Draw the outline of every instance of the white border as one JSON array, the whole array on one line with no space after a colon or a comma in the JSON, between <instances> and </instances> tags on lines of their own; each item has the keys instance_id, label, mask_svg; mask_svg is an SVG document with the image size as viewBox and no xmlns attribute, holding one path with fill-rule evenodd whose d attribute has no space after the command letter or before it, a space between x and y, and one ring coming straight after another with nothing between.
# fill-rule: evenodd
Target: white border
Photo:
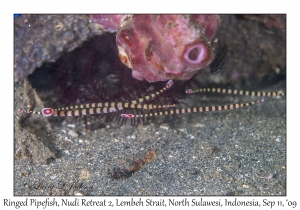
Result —
<instances>
[{"instance_id":1,"label":"white border","mask_svg":"<svg viewBox=\"0 0 300 210\"><path fill-rule=\"evenodd\" d=\"M298 120L299 114L299 104L298 100L300 88L295 85L299 83L300 50L299 43L299 37L300 17L296 4L288 3L288 1L261 1L256 0L248 1L226 1L222 0L206 1L163 1L159 0L143 1L131 1L127 0L109 1L59 1L55 0L43 2L41 1L16 0L12 1L1 1L1 34L0 39L1 45L1 74L0 79L1 89L1 118L0 122L1 134L0 158L1 162L1 178L0 189L1 207L3 204L3 198L15 200L22 200L26 197L13 197L13 109L13 21L13 13L71 13L75 14L80 13L105 13L109 12L116 13L287 13L287 100L287 170L287 197L280 197L272 198L272 200L292 200L297 201L299 207L300 201L297 195L300 188L298 174L300 173L299 166L299 143L300 141L298 132L299 128ZM207 200L215 200L219 197L206 197ZM253 197L261 200L265 197ZM246 200L254 198L243 197ZM38 196L37 199L45 199ZM114 199L112 196L107 199ZM271 196L266 198L271 200Z\"/></svg>"}]
</instances>

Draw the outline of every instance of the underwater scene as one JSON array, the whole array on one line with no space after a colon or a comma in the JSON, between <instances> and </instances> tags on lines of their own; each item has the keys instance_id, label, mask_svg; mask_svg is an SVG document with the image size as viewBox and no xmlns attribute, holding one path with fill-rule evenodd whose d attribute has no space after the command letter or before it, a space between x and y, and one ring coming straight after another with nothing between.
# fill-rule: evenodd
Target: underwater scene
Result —
<instances>
[{"instance_id":1,"label":"underwater scene","mask_svg":"<svg viewBox=\"0 0 300 210\"><path fill-rule=\"evenodd\" d=\"M14 15L14 196L72 196L76 195L95 196L206 196L256 196L286 196L286 15L282 14L221 14L175 14L144 14L43 15Z\"/></svg>"}]
</instances>

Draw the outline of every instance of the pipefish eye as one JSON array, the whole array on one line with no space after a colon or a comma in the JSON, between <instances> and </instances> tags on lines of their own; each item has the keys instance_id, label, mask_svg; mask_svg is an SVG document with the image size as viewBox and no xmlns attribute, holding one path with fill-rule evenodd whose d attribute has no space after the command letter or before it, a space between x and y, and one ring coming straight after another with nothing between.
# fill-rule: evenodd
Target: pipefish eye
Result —
<instances>
[{"instance_id":1,"label":"pipefish eye","mask_svg":"<svg viewBox=\"0 0 300 210\"><path fill-rule=\"evenodd\" d=\"M225 63L227 56L226 58L227 52L227 47L228 46L224 45L217 51L215 58L211 64L210 66L210 70L211 74L217 74L223 70Z\"/></svg>"}]
</instances>

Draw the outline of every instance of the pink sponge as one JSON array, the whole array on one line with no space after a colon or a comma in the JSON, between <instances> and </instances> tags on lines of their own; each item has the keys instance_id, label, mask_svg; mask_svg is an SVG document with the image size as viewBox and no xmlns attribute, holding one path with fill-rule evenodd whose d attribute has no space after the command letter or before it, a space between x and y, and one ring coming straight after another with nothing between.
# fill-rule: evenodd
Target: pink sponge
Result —
<instances>
[{"instance_id":1,"label":"pink sponge","mask_svg":"<svg viewBox=\"0 0 300 210\"><path fill-rule=\"evenodd\" d=\"M100 24L103 29L104 30L112 33L116 31L119 27L120 28L122 22L127 15L118 15L104 14L102 15L91 15L91 18L93 22L96 22Z\"/></svg>"},{"instance_id":2,"label":"pink sponge","mask_svg":"<svg viewBox=\"0 0 300 210\"><path fill-rule=\"evenodd\" d=\"M100 19L95 15L91 17L96 21L101 24L104 29L112 32L112 29L120 27L117 31L116 42L118 46L120 59L125 65L132 69L132 74L134 78L141 80L145 79L150 82L170 80L170 79L187 80L191 78L198 70L204 68L212 62L214 55L210 47L210 43L214 36L219 22L219 17L216 15L120 15L116 16L110 15L102 15Z\"/></svg>"}]
</instances>

